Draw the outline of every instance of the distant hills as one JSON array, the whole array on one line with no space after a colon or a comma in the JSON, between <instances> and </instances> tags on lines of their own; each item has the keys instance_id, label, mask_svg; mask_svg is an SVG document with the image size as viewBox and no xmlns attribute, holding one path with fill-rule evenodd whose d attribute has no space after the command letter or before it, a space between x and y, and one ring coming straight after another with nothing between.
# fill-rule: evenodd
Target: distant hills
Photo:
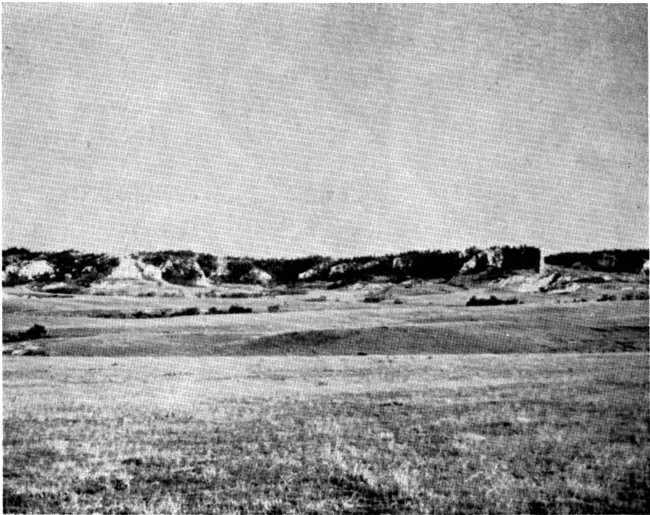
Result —
<instances>
[{"instance_id":1,"label":"distant hills","mask_svg":"<svg viewBox=\"0 0 650 515\"><path fill-rule=\"evenodd\" d=\"M197 253L190 251L174 251L140 252L125 256L114 256L66 250L58 252L40 252L14 247L3 251L3 285L10 286L28 283L64 283L84 287L96 282L130 280L154 281L187 286L209 286L222 283L249 284L291 284L324 281L341 286L358 282L375 280L397 282L411 278L449 280L457 276L471 276L477 278L496 278L519 271L539 272L541 261L540 249L529 246L480 248L473 247L462 251L425 250L375 256L363 256L336 259L322 256L286 259L263 259L248 257L221 257L206 253ZM641 273L648 258L649 250L606 250L587 253L572 252L545 256L545 264L571 268L612 272Z\"/></svg>"}]
</instances>

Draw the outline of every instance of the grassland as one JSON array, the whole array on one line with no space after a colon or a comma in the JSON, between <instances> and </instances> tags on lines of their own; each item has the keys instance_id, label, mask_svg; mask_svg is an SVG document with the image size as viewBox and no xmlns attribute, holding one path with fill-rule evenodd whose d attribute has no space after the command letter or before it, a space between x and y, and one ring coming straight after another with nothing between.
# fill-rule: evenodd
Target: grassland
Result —
<instances>
[{"instance_id":1,"label":"grassland","mask_svg":"<svg viewBox=\"0 0 650 515\"><path fill-rule=\"evenodd\" d=\"M133 358L114 361L103 358L72 358L6 359L4 363L4 512L178 513L182 512L343 513L540 513L561 512L647 513L650 448L648 440L648 365L645 353L612 354L421 356L202 358Z\"/></svg>"},{"instance_id":2,"label":"grassland","mask_svg":"<svg viewBox=\"0 0 650 515\"><path fill-rule=\"evenodd\" d=\"M177 317L170 319L103 319L92 317L95 311L228 306L233 300L197 298L10 297L3 300L5 330L24 330L37 322L48 328L50 357L7 356L3 357L4 461L3 509L5 513L642 513L650 512L650 436L648 340L648 301L580 302L580 295L556 297L540 294L520 295L523 305L469 308L464 304L477 290L450 290L435 286L398 292L403 303L364 304L365 291L313 291L286 299L252 298L237 301L254 309L252 314ZM282 312L268 313L267 305L282 302ZM309 302L324 295L326 302Z\"/></svg>"}]
</instances>

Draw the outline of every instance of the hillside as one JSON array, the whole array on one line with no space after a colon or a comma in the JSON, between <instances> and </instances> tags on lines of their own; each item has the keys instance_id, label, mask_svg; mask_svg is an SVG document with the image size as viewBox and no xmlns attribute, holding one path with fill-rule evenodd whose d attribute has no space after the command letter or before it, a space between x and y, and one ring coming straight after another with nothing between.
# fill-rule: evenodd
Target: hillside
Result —
<instances>
[{"instance_id":1,"label":"hillside","mask_svg":"<svg viewBox=\"0 0 650 515\"><path fill-rule=\"evenodd\" d=\"M61 287L87 287L95 283L130 280L135 281L147 281L184 286L207 286L224 283L239 284L280 285L325 281L342 285L378 279L383 281L398 282L408 279L450 279L455 276L491 273L498 275L516 270L539 270L540 249L523 246L519 247L494 247L487 249L470 248L464 251L416 251L378 256L361 256L339 259L322 256L288 259L263 259L243 257L223 257L189 251L175 251L141 252L125 256L111 256L104 254L91 254L70 250L58 252L36 252L21 248L11 248L3 251L3 285L10 286L33 283L42 286L57 284Z\"/></svg>"}]
</instances>

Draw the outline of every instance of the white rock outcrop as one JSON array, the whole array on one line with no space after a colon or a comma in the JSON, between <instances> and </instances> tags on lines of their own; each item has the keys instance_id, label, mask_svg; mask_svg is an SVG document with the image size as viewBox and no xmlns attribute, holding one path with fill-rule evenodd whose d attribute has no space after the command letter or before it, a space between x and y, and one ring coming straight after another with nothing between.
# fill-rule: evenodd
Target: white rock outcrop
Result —
<instances>
[{"instance_id":1,"label":"white rock outcrop","mask_svg":"<svg viewBox=\"0 0 650 515\"><path fill-rule=\"evenodd\" d=\"M112 270L109 276L104 279L108 280L142 280L143 278L142 272L143 264L130 256L121 256L119 259L119 265Z\"/></svg>"},{"instance_id":2,"label":"white rock outcrop","mask_svg":"<svg viewBox=\"0 0 650 515\"><path fill-rule=\"evenodd\" d=\"M503 253L501 248L490 248L488 249L482 250L474 254L468 261L464 263L460 270L460 274L478 273L491 268L501 268L503 265Z\"/></svg>"},{"instance_id":3,"label":"white rock outcrop","mask_svg":"<svg viewBox=\"0 0 650 515\"><path fill-rule=\"evenodd\" d=\"M163 281L162 274L162 270L155 266L150 264L139 263L135 265L139 266L142 265L141 272L142 278L146 280L159 282Z\"/></svg>"},{"instance_id":4,"label":"white rock outcrop","mask_svg":"<svg viewBox=\"0 0 650 515\"><path fill-rule=\"evenodd\" d=\"M308 280L313 278L319 275L329 267L329 263L325 262L318 265L306 271L299 274L298 277L299 280Z\"/></svg>"},{"instance_id":5,"label":"white rock outcrop","mask_svg":"<svg viewBox=\"0 0 650 515\"><path fill-rule=\"evenodd\" d=\"M342 264L335 265L330 268L329 273L329 278L333 278L333 277L345 274L351 267L351 265L347 263L340 263Z\"/></svg>"},{"instance_id":6,"label":"white rock outcrop","mask_svg":"<svg viewBox=\"0 0 650 515\"><path fill-rule=\"evenodd\" d=\"M23 280L28 281L40 279L49 279L55 275L55 271L52 265L48 262L44 260L36 260L34 261L30 261L19 264L8 265L3 272L3 284L7 277L13 275L20 277Z\"/></svg>"},{"instance_id":7,"label":"white rock outcrop","mask_svg":"<svg viewBox=\"0 0 650 515\"><path fill-rule=\"evenodd\" d=\"M245 276L246 282L249 282L265 286L273 281L273 277L268 273L258 268L254 268Z\"/></svg>"},{"instance_id":8,"label":"white rock outcrop","mask_svg":"<svg viewBox=\"0 0 650 515\"><path fill-rule=\"evenodd\" d=\"M393 259L392 264L392 268L395 270L404 270L407 266L407 264L404 259L400 257L397 257Z\"/></svg>"}]
</instances>

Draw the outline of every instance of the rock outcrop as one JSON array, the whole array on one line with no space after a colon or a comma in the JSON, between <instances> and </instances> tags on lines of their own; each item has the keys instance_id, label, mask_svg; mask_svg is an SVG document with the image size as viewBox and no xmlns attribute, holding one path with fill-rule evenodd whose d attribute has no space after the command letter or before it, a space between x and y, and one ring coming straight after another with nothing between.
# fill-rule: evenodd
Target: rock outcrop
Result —
<instances>
[{"instance_id":1,"label":"rock outcrop","mask_svg":"<svg viewBox=\"0 0 650 515\"><path fill-rule=\"evenodd\" d=\"M130 256L122 256L119 258L120 264L112 270L109 276L106 277L105 280L143 280L142 269L145 265Z\"/></svg>"},{"instance_id":2,"label":"rock outcrop","mask_svg":"<svg viewBox=\"0 0 650 515\"><path fill-rule=\"evenodd\" d=\"M55 271L52 265L48 262L44 260L35 260L7 266L3 273L3 285L9 278L13 277L17 278L24 282L40 280L49 280L55 277Z\"/></svg>"},{"instance_id":3,"label":"rock outcrop","mask_svg":"<svg viewBox=\"0 0 650 515\"><path fill-rule=\"evenodd\" d=\"M298 274L298 279L302 281L307 281L319 276L327 270L329 266L329 262L325 262L321 263L314 267L302 273Z\"/></svg>"},{"instance_id":4,"label":"rock outcrop","mask_svg":"<svg viewBox=\"0 0 650 515\"><path fill-rule=\"evenodd\" d=\"M469 260L464 263L459 272L461 274L473 274L492 269L499 269L503 267L503 252L501 248L495 247L487 249L473 252Z\"/></svg>"},{"instance_id":5,"label":"rock outcrop","mask_svg":"<svg viewBox=\"0 0 650 515\"><path fill-rule=\"evenodd\" d=\"M261 285L265 286L269 284L273 281L273 277L268 273L258 268L254 268L244 276L244 281L248 283Z\"/></svg>"},{"instance_id":6,"label":"rock outcrop","mask_svg":"<svg viewBox=\"0 0 650 515\"><path fill-rule=\"evenodd\" d=\"M112 270L111 274L104 279L106 281L153 281L158 283L163 281L162 270L155 266L145 263L128 255L120 257L120 264Z\"/></svg>"}]
</instances>

